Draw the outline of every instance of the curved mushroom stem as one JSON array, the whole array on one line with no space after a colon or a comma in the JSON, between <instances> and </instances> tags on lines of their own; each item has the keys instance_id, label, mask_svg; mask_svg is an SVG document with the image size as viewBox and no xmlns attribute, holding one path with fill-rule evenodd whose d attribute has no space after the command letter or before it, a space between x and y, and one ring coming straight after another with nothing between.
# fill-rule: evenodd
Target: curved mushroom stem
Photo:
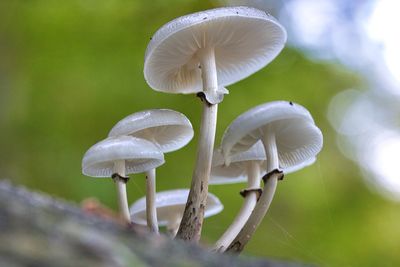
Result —
<instances>
[{"instance_id":1,"label":"curved mushroom stem","mask_svg":"<svg viewBox=\"0 0 400 267\"><path fill-rule=\"evenodd\" d=\"M181 223L177 234L177 238L198 242L200 239L208 190L208 184L211 168L212 158L216 128L217 114L217 104L208 103L205 98L203 102L203 108L200 131L196 163L192 178L191 186L188 198ZM216 92L218 88L217 75L214 48L209 47L199 51L200 64L202 72L203 90L206 96L208 92Z\"/></svg>"},{"instance_id":2,"label":"curved mushroom stem","mask_svg":"<svg viewBox=\"0 0 400 267\"><path fill-rule=\"evenodd\" d=\"M215 244L212 251L219 252L223 252L227 249L228 245L232 242L239 232L243 227L249 218L257 202L258 195L256 191L249 191L244 197L244 202L240 210L232 223L224 233ZM259 162L255 161L250 161L248 167L248 188L254 189L259 188L260 184L260 167Z\"/></svg>"},{"instance_id":3,"label":"curved mushroom stem","mask_svg":"<svg viewBox=\"0 0 400 267\"><path fill-rule=\"evenodd\" d=\"M126 188L126 180L119 178L121 177L125 177L125 160L119 160L114 163L114 173L118 174L120 177L117 176L114 180L116 184L117 190L119 209L123 219L128 223L132 222L131 221L129 209L128 204Z\"/></svg>"},{"instance_id":4,"label":"curved mushroom stem","mask_svg":"<svg viewBox=\"0 0 400 267\"><path fill-rule=\"evenodd\" d=\"M153 169L146 172L146 209L147 225L150 229L150 231L155 233L158 234L159 232L158 224L156 207L155 203L156 187L156 171L157 170Z\"/></svg>"},{"instance_id":5,"label":"curved mushroom stem","mask_svg":"<svg viewBox=\"0 0 400 267\"><path fill-rule=\"evenodd\" d=\"M240 253L251 238L267 212L274 196L278 180L282 177L282 173L279 171L277 171L279 167L279 162L275 138L275 133L268 131L267 132L264 137L263 141L266 153L267 163L267 178L264 182L264 189L262 194L252 213L247 222L240 232L228 247L227 251Z\"/></svg>"},{"instance_id":6,"label":"curved mushroom stem","mask_svg":"<svg viewBox=\"0 0 400 267\"><path fill-rule=\"evenodd\" d=\"M180 223L181 222L182 214L173 214L175 215L170 217L172 218L169 218L167 226L166 225L168 235L172 238L174 238L176 235L177 234Z\"/></svg>"}]
</instances>

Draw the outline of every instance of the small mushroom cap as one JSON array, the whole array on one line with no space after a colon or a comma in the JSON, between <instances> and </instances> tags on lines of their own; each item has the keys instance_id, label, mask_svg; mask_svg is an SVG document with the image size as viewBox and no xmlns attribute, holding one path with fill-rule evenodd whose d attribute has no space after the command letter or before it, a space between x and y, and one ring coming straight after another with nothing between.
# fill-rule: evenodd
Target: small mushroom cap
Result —
<instances>
[{"instance_id":1,"label":"small mushroom cap","mask_svg":"<svg viewBox=\"0 0 400 267\"><path fill-rule=\"evenodd\" d=\"M158 221L159 226L166 226L168 223L168 221L173 219L177 216L183 216L184 209L185 207L189 192L189 189L178 189L176 190L172 190L160 192L156 193L155 203L157 211L157 215ZM144 197L138 200L130 207L130 211L131 217L133 222L138 224L145 225L147 224L146 215L146 198ZM209 217L219 213L223 210L223 206L219 199L214 195L208 192L207 202L204 216Z\"/></svg>"},{"instance_id":2,"label":"small mushroom cap","mask_svg":"<svg viewBox=\"0 0 400 267\"><path fill-rule=\"evenodd\" d=\"M260 140L254 144L250 149L243 152L240 152L230 156L230 162L229 166L225 165L225 160L220 150L215 150L213 155L213 159L210 179L208 184L225 184L247 182L247 170L249 165L251 161L257 161L261 165L266 159L265 150Z\"/></svg>"},{"instance_id":3,"label":"small mushroom cap","mask_svg":"<svg viewBox=\"0 0 400 267\"><path fill-rule=\"evenodd\" d=\"M129 136L120 136L116 137L110 137L92 146L85 154L82 161L82 173L85 175L95 177L110 177L114 172L114 162L121 160L125 160L125 164L126 174L139 173L147 171L157 167L164 163L164 157L162 152L152 143L146 140Z\"/></svg>"},{"instance_id":4,"label":"small mushroom cap","mask_svg":"<svg viewBox=\"0 0 400 267\"><path fill-rule=\"evenodd\" d=\"M242 114L233 121L224 133L221 144L222 152L226 161L230 154L234 154L249 149L254 143L263 138L267 128L275 133L276 142L278 153L280 167L284 169L295 166L299 166L315 157L322 148L323 140L322 134L320 130L315 124L309 112L303 107L295 103L283 101L277 101L266 103L255 107Z\"/></svg>"},{"instance_id":5,"label":"small mushroom cap","mask_svg":"<svg viewBox=\"0 0 400 267\"><path fill-rule=\"evenodd\" d=\"M287 38L285 29L270 15L258 9L247 7L224 7L199 12L180 17L166 24L157 31L151 39L145 54L144 75L147 82L154 90L172 93L196 93L202 91L202 84L199 53L203 48L214 47L218 79L218 84L222 86L230 85L247 77L265 66L275 58L283 48Z\"/></svg>"},{"instance_id":6,"label":"small mushroom cap","mask_svg":"<svg viewBox=\"0 0 400 267\"><path fill-rule=\"evenodd\" d=\"M192 125L186 116L179 112L167 109L151 109L132 114L119 121L110 131L109 136L130 135L148 140L156 144L163 153L170 152L179 149L187 144L193 137L194 133Z\"/></svg>"},{"instance_id":7,"label":"small mushroom cap","mask_svg":"<svg viewBox=\"0 0 400 267\"><path fill-rule=\"evenodd\" d=\"M260 176L264 176L266 173L266 157L264 148L261 141L257 141L250 149L244 152L240 152L230 157L230 166L225 165L224 158L220 150L215 150L213 158L213 165L211 170L211 174L209 184L213 185L217 185L238 183L242 183L247 182L248 177L247 172L247 166L250 161L257 161L260 165ZM316 160L316 157L315 157L300 163L301 164L290 166L283 169L284 174L287 174L295 172L313 164Z\"/></svg>"}]
</instances>

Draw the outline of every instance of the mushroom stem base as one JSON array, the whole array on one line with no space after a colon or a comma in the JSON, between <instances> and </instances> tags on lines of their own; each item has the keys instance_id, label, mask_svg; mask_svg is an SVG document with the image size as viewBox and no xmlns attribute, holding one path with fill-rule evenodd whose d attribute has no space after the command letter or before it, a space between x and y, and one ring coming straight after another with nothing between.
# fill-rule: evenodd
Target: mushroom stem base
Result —
<instances>
[{"instance_id":1,"label":"mushroom stem base","mask_svg":"<svg viewBox=\"0 0 400 267\"><path fill-rule=\"evenodd\" d=\"M181 222L182 214L176 214L170 218L169 217L169 221L166 227L167 228L167 232L170 237L173 238L175 237L179 228L180 222Z\"/></svg>"},{"instance_id":2,"label":"mushroom stem base","mask_svg":"<svg viewBox=\"0 0 400 267\"><path fill-rule=\"evenodd\" d=\"M156 187L156 171L157 170L153 169L146 173L146 212L147 224L151 232L157 233L158 235L159 231L158 224L156 207L155 203Z\"/></svg>"},{"instance_id":3,"label":"mushroom stem base","mask_svg":"<svg viewBox=\"0 0 400 267\"><path fill-rule=\"evenodd\" d=\"M128 223L130 223L131 222L128 204L127 200L126 183L124 180L118 179L114 179L116 184L117 189L118 199L119 209L123 219Z\"/></svg>"},{"instance_id":4,"label":"mushroom stem base","mask_svg":"<svg viewBox=\"0 0 400 267\"><path fill-rule=\"evenodd\" d=\"M260 185L260 165L256 162L251 162L248 167L248 188L257 188L259 189L248 190L244 197L244 202L240 210L231 225L227 229L224 233L216 242L213 248L213 251L222 253L227 249L229 245L235 238L246 223L256 205L257 201L260 196L259 193L262 190L258 188Z\"/></svg>"},{"instance_id":5,"label":"mushroom stem base","mask_svg":"<svg viewBox=\"0 0 400 267\"><path fill-rule=\"evenodd\" d=\"M240 253L251 238L255 231L258 227L265 215L268 210L274 196L277 185L278 180L280 180L282 176L282 171L274 170L268 175L268 179L266 179L263 192L260 198L247 222L239 233L229 246L226 251Z\"/></svg>"}]
</instances>

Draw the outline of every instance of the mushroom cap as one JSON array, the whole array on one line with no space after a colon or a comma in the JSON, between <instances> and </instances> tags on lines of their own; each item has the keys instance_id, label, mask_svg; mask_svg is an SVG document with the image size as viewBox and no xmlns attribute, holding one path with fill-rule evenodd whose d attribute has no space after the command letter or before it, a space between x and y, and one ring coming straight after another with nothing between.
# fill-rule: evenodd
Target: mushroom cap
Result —
<instances>
[{"instance_id":1,"label":"mushroom cap","mask_svg":"<svg viewBox=\"0 0 400 267\"><path fill-rule=\"evenodd\" d=\"M217 70L218 82L220 86L230 85L247 77L265 66L275 58L283 48L287 38L285 29L270 15L258 9L247 7L224 7L199 12L180 17L166 24L157 31L151 39L145 54L144 75L147 82L154 90L172 93L194 93L202 91L201 69L199 67L199 51L204 48L214 47Z\"/></svg>"},{"instance_id":2,"label":"mushroom cap","mask_svg":"<svg viewBox=\"0 0 400 267\"><path fill-rule=\"evenodd\" d=\"M315 124L313 119L308 111L300 105L291 102L283 101L276 101L274 102L266 103L255 107L242 114L231 123L225 132L222 139L221 146L222 152L226 162L229 155L244 151L250 148L254 143L263 138L266 130L274 131L275 135L280 167L284 169L296 166L300 166L305 162L309 161L317 155L322 148L323 140L322 134L320 130Z\"/></svg>"},{"instance_id":3,"label":"mushroom cap","mask_svg":"<svg viewBox=\"0 0 400 267\"><path fill-rule=\"evenodd\" d=\"M130 135L148 140L156 144L163 153L174 151L179 149L187 144L193 137L194 133L193 128L188 118L181 113L173 110L165 109L150 109L132 114L119 121L111 130L108 136Z\"/></svg>"},{"instance_id":4,"label":"mushroom cap","mask_svg":"<svg viewBox=\"0 0 400 267\"><path fill-rule=\"evenodd\" d=\"M256 161L262 164L266 159L265 151L261 141L254 144L251 148L243 152L240 152L230 156L230 162L229 166L225 165L225 160L220 150L215 150L213 156L212 167L210 177L209 184L226 184L246 182L247 180L247 169L251 161ZM264 171L261 169L262 173Z\"/></svg>"},{"instance_id":5,"label":"mushroom cap","mask_svg":"<svg viewBox=\"0 0 400 267\"><path fill-rule=\"evenodd\" d=\"M217 185L239 183L243 183L248 181L247 169L248 163L253 160L259 161L260 167L260 176L264 176L266 173L267 166L265 151L261 141L257 141L250 149L244 152L240 152L231 156L230 166L225 165L224 158L220 150L215 150L213 157L213 165L211 170L211 174L209 182L210 185ZM316 157L313 157L297 165L290 166L283 169L284 174L292 173L311 165L316 161Z\"/></svg>"},{"instance_id":6,"label":"mushroom cap","mask_svg":"<svg viewBox=\"0 0 400 267\"><path fill-rule=\"evenodd\" d=\"M85 175L95 177L110 177L114 172L114 161L125 160L125 164L126 174L139 173L147 171L157 167L164 163L164 157L162 152L152 143L146 140L129 136L120 136L116 137L110 137L93 145L85 154L82 161L82 173Z\"/></svg>"},{"instance_id":7,"label":"mushroom cap","mask_svg":"<svg viewBox=\"0 0 400 267\"><path fill-rule=\"evenodd\" d=\"M155 206L156 204L158 222L159 226L166 226L169 220L173 219L176 215L183 216L184 210L189 193L189 189L179 189L175 190L163 191L157 193L155 199ZM138 224L145 225L147 224L146 215L146 198L144 197L138 200L130 207L130 211L131 217L133 222ZM223 206L219 199L214 195L208 192L207 202L204 217L209 217L219 213L223 210Z\"/></svg>"},{"instance_id":8,"label":"mushroom cap","mask_svg":"<svg viewBox=\"0 0 400 267\"><path fill-rule=\"evenodd\" d=\"M300 164L287 167L288 168L283 169L284 174L287 174L291 173L296 172L315 163L316 159L316 157L312 157L314 158L310 158L305 161L300 163ZM265 168L266 170L266 165Z\"/></svg>"}]
</instances>

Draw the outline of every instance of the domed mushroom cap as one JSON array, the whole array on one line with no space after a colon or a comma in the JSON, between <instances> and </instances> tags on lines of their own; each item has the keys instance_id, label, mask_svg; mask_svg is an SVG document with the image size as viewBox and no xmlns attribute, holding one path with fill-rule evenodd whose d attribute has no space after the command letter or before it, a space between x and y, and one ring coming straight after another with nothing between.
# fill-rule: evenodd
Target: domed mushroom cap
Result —
<instances>
[{"instance_id":1,"label":"domed mushroom cap","mask_svg":"<svg viewBox=\"0 0 400 267\"><path fill-rule=\"evenodd\" d=\"M189 192L189 189L179 189L177 190L172 190L160 192L156 193L155 206L156 204L158 222L159 226L166 226L169 220L177 216L182 216L184 211ZM145 225L147 224L146 217L146 201L145 196L135 202L130 209L131 217L133 222L138 224ZM223 210L223 206L219 199L214 195L208 192L207 202L205 210L205 217L209 217L219 213Z\"/></svg>"},{"instance_id":2,"label":"domed mushroom cap","mask_svg":"<svg viewBox=\"0 0 400 267\"><path fill-rule=\"evenodd\" d=\"M249 150L242 152L237 153L231 156L230 157L230 162L229 166L225 165L225 161L223 156L220 150L215 150L213 155L213 159L211 172L210 177L209 184L225 184L247 182L247 170L249 165L251 161L256 161L260 163L266 160L265 150L260 140L254 144Z\"/></svg>"},{"instance_id":3,"label":"domed mushroom cap","mask_svg":"<svg viewBox=\"0 0 400 267\"><path fill-rule=\"evenodd\" d=\"M164 157L162 152L152 143L146 140L129 136L120 136L118 137L110 137L92 146L85 154L82 161L82 173L85 175L95 177L110 177L114 172L114 162L121 160L125 160L126 175L127 174L144 172L157 167L164 163Z\"/></svg>"},{"instance_id":4,"label":"domed mushroom cap","mask_svg":"<svg viewBox=\"0 0 400 267\"><path fill-rule=\"evenodd\" d=\"M193 137L194 133L193 128L189 120L181 113L167 109L151 109L132 114L119 121L110 131L109 136L130 135L148 140L156 144L163 153L170 152L179 149L187 144Z\"/></svg>"},{"instance_id":5,"label":"domed mushroom cap","mask_svg":"<svg viewBox=\"0 0 400 267\"><path fill-rule=\"evenodd\" d=\"M275 133L276 142L280 166L283 169L303 164L305 162L309 161L317 155L322 148L323 138L320 129L316 126L309 112L303 107L295 103L283 101L275 101L257 106L244 113L234 120L224 133L221 144L222 152L226 161L229 154L233 154L247 149L263 137L267 129Z\"/></svg>"},{"instance_id":6,"label":"domed mushroom cap","mask_svg":"<svg viewBox=\"0 0 400 267\"><path fill-rule=\"evenodd\" d=\"M159 29L152 38L147 48L145 56L144 75L149 86L158 91L173 93L194 93L202 91L201 69L199 67L199 51L204 48L215 47L215 57L217 69L218 85L225 86L232 84L247 77L265 66L275 58L283 48L286 41L286 31L272 16L258 9L247 7L224 7L199 12L180 17L168 23Z\"/></svg>"}]
</instances>

